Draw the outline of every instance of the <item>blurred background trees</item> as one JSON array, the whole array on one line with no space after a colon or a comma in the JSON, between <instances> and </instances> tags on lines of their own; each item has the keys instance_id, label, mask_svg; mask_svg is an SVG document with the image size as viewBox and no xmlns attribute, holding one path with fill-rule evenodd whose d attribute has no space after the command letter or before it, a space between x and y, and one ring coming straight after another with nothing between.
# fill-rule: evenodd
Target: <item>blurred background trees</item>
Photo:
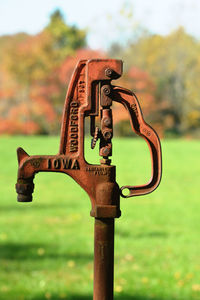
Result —
<instances>
[{"instance_id":1,"label":"blurred background trees","mask_svg":"<svg viewBox=\"0 0 200 300\"><path fill-rule=\"evenodd\" d=\"M148 72L155 84L155 97L157 106L155 111L157 115L152 121L158 121L162 126L165 133L172 134L189 134L193 131L194 132L200 125L200 104L198 92L199 88L198 79L200 75L199 52L200 44L191 36L186 33L182 27L173 32L167 36L158 36L158 35L142 37L135 43L131 45L126 51L125 56L130 65L134 65Z\"/></svg>"},{"instance_id":2,"label":"blurred background trees","mask_svg":"<svg viewBox=\"0 0 200 300\"><path fill-rule=\"evenodd\" d=\"M79 29L66 23L60 11L56 10L51 16L49 23L41 32L35 35L30 35L23 33L0 37L0 133L13 134L58 134L60 129L60 123L65 96L69 79L78 60L84 58L94 58L109 57L123 59L125 63L124 74L119 84L132 90L137 94L144 112L145 118L157 129L161 136L199 136L200 122L199 80L200 76L200 42L180 28L165 36L151 34L146 30L132 22L132 15L122 11L122 15L128 22L135 34L123 44L117 41L112 44L106 52L90 50L87 46L87 31ZM129 135L128 115L124 112L118 113L120 107L114 106L116 133Z\"/></svg>"},{"instance_id":3,"label":"blurred background trees","mask_svg":"<svg viewBox=\"0 0 200 300\"><path fill-rule=\"evenodd\" d=\"M0 125L0 132L13 133L38 133L42 134L57 133L59 126L59 122L66 91L66 83L60 75L60 70L66 65L65 60L74 55L77 50L86 46L86 33L78 29L74 26L70 26L66 24L60 11L56 10L51 16L49 24L39 34L32 36L24 34L19 34L12 36L4 36L0 38L0 56L1 60L0 73L0 95L1 101L0 112L1 116Z\"/></svg>"}]
</instances>

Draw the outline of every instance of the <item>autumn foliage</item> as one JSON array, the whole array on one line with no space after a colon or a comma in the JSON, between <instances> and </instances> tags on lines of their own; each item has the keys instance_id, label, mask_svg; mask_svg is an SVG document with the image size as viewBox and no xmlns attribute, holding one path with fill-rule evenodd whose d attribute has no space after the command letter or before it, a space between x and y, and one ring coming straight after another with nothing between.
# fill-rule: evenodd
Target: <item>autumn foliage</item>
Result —
<instances>
[{"instance_id":1,"label":"autumn foliage","mask_svg":"<svg viewBox=\"0 0 200 300\"><path fill-rule=\"evenodd\" d=\"M0 134L58 134L60 129L60 123L65 96L71 75L78 60L83 59L101 58L108 57L108 54L88 49L86 43L86 32L75 27L67 25L59 11L55 11L52 15L49 24L39 33L33 36L23 33L10 36L0 36ZM126 62L123 77L116 83L134 91L139 99L146 120L150 122L159 132L163 137L169 134L181 134L190 135L198 130L200 126L200 108L198 79L200 75L199 43L185 33L183 29L179 30L166 37L156 36L151 35L142 37L122 50L120 54L115 51L111 51L109 56L121 58ZM128 115L118 104L113 106L117 134L129 134Z\"/></svg>"}]
</instances>

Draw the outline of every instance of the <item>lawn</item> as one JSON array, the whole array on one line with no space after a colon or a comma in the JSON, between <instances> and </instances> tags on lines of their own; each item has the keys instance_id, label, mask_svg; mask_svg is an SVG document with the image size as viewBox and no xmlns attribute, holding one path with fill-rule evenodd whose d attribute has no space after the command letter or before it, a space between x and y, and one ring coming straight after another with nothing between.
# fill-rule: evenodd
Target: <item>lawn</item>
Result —
<instances>
[{"instance_id":1,"label":"lawn","mask_svg":"<svg viewBox=\"0 0 200 300\"><path fill-rule=\"evenodd\" d=\"M0 137L0 144L0 190L1 194L0 209L0 300L41 299L92 300L93 252L93 218L89 217L90 207L90 202L86 193L69 177L63 174L41 173L36 175L34 198L32 203L17 203L15 189L17 169L16 147L21 146L30 154L57 154L59 146L59 137ZM115 251L115 300L185 300L200 299L200 163L200 141L172 140L162 141L163 157L163 177L160 187L150 195L127 199L121 199L122 218L116 220ZM147 181L150 174L150 162L148 148L144 142L139 139L115 139L114 144L113 164L117 164L117 178L119 185L136 184L142 184ZM86 157L89 162L99 162L98 149L89 151L89 140L86 144Z\"/></svg>"}]
</instances>

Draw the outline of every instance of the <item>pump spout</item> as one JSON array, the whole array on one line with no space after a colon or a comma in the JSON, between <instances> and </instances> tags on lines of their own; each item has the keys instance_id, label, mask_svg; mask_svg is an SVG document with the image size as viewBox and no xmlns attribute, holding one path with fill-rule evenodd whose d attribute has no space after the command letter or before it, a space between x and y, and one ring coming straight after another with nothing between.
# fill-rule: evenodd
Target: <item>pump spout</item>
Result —
<instances>
[{"instance_id":1,"label":"pump spout","mask_svg":"<svg viewBox=\"0 0 200 300\"><path fill-rule=\"evenodd\" d=\"M31 202L32 200L32 195L34 188L33 177L29 178L20 178L19 175L17 179L16 190L18 195L17 198L18 202ZM30 157L22 148L18 148L17 151L17 155L19 167L19 169L22 164L22 163Z\"/></svg>"},{"instance_id":2,"label":"pump spout","mask_svg":"<svg viewBox=\"0 0 200 300\"><path fill-rule=\"evenodd\" d=\"M32 195L34 188L33 178L28 178L26 179L18 179L16 185L16 190L18 195L17 197L17 201L20 202L31 202L32 200Z\"/></svg>"}]
</instances>

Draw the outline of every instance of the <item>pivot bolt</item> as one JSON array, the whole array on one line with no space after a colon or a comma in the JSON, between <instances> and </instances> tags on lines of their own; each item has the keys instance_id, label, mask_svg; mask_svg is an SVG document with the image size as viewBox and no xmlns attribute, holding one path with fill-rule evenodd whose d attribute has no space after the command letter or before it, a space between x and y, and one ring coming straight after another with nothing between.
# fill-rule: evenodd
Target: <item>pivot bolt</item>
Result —
<instances>
[{"instance_id":1,"label":"pivot bolt","mask_svg":"<svg viewBox=\"0 0 200 300\"><path fill-rule=\"evenodd\" d=\"M109 68L108 67L105 71L105 75L108 77L111 77L113 73L113 70Z\"/></svg>"},{"instance_id":2,"label":"pivot bolt","mask_svg":"<svg viewBox=\"0 0 200 300\"><path fill-rule=\"evenodd\" d=\"M104 136L105 140L108 140L112 138L112 132L110 131L104 131L103 134L103 138Z\"/></svg>"}]
</instances>

